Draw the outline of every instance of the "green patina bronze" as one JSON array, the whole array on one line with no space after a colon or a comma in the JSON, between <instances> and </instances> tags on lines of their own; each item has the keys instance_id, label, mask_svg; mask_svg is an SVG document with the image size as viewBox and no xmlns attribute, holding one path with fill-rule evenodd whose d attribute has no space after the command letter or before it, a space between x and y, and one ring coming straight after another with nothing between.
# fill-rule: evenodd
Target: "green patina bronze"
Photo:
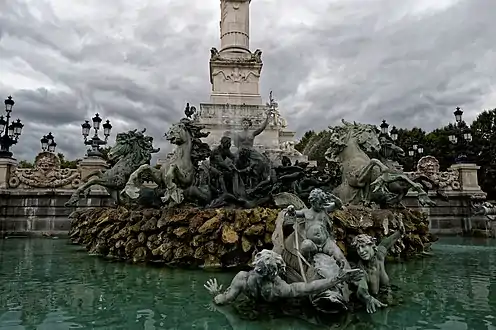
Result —
<instances>
[{"instance_id":1,"label":"green patina bronze","mask_svg":"<svg viewBox=\"0 0 496 330\"><path fill-rule=\"evenodd\" d=\"M326 157L328 161L339 164L342 169L342 183L335 189L335 193L340 197L344 204L363 204L367 205L373 202L385 206L393 206L399 203L410 189L418 193L419 202L424 205L434 205L433 201L429 199L421 184L414 182L400 170L392 169L376 158L372 158L368 155L380 151L381 145L377 131L375 126L367 124L351 123L342 120L343 126L332 128L330 148L326 152Z\"/></svg>"},{"instance_id":2,"label":"green patina bronze","mask_svg":"<svg viewBox=\"0 0 496 330\"><path fill-rule=\"evenodd\" d=\"M161 150L153 148L153 138L149 136L144 135L145 130L140 132L134 130L117 134L116 139L116 143L109 153L109 159L116 161L115 165L108 170L98 171L89 176L89 180L75 191L65 206L75 206L78 202L81 196L86 198L90 192L89 188L95 185L104 186L117 205L121 203L120 192L125 186L132 173L141 166L150 162L152 153L156 153Z\"/></svg>"}]
</instances>

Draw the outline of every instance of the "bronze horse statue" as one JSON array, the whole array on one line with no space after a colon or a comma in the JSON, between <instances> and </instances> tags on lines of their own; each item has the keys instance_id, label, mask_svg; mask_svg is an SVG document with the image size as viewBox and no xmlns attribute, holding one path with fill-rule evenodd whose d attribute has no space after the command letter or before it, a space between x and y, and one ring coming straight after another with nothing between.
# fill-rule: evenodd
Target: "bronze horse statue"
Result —
<instances>
[{"instance_id":1,"label":"bronze horse statue","mask_svg":"<svg viewBox=\"0 0 496 330\"><path fill-rule=\"evenodd\" d=\"M343 125L332 129L330 148L326 151L325 156L328 161L338 163L342 168L342 183L333 191L346 204L368 204L375 202L383 207L398 204L410 189L417 191L419 202L423 205L435 205L423 189L423 185L412 180L400 170L392 169L376 158L370 158L368 154L380 151L381 145L377 131L375 126L368 124L350 123L342 120Z\"/></svg>"}]
</instances>

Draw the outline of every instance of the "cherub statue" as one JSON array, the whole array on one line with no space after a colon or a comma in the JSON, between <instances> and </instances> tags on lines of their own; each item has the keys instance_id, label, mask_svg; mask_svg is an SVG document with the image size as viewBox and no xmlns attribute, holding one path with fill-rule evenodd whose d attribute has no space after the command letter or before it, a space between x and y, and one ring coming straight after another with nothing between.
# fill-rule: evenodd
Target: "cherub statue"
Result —
<instances>
[{"instance_id":1,"label":"cherub statue","mask_svg":"<svg viewBox=\"0 0 496 330\"><path fill-rule=\"evenodd\" d=\"M254 269L248 271L241 271L235 276L230 285L225 292L222 292L222 285L218 284L216 279L209 280L204 286L214 297L214 303L218 305L223 305L233 302L240 294L244 294L249 298L271 302L292 298L296 298L307 297L313 294L318 294L335 286L340 283L347 281L358 281L363 275L363 271L358 269L350 270L342 270L337 278L318 279L311 282L298 282L289 284L280 277L285 272L286 264L280 255L273 251L265 249L255 255L254 262Z\"/></svg>"},{"instance_id":2,"label":"cherub statue","mask_svg":"<svg viewBox=\"0 0 496 330\"><path fill-rule=\"evenodd\" d=\"M380 291L386 294L389 301L391 298L390 280L385 268L385 259L388 252L401 237L405 231L403 224L401 221L399 230L388 237L382 240L380 244L376 246L374 238L366 234L357 235L353 240L352 244L357 250L360 260L357 266L364 271L365 275L358 283L357 296L366 306L367 313L374 313L379 308L388 306L381 302L376 298Z\"/></svg>"},{"instance_id":3,"label":"cherub statue","mask_svg":"<svg viewBox=\"0 0 496 330\"><path fill-rule=\"evenodd\" d=\"M328 215L328 213L342 206L341 200L338 197L331 194L327 194L317 187L310 192L309 201L311 205L310 209L295 210L294 206L287 207L286 215L305 219L304 233L302 233L304 238L300 247L301 254L310 262L315 254L321 252L334 258L341 267L349 268L349 265L343 253L336 243L333 236L332 222Z\"/></svg>"}]
</instances>

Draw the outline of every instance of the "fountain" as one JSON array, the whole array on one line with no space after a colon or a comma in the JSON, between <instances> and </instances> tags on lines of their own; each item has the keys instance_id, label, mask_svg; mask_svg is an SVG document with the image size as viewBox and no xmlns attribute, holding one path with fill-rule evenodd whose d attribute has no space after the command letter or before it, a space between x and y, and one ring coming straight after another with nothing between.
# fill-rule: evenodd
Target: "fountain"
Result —
<instances>
[{"instance_id":1,"label":"fountain","mask_svg":"<svg viewBox=\"0 0 496 330\"><path fill-rule=\"evenodd\" d=\"M235 134L236 154L230 151L231 137L222 137L220 144L212 150L202 139L208 135L203 126L191 119L189 110L186 115L164 135L175 147L172 157L158 169L147 164L151 153L156 152L152 145L153 139L142 132L120 133L110 153L115 157L116 165L95 179L109 191L116 204L112 207L77 210L71 214L72 222L70 236L74 243L84 245L90 253L136 262L159 262L169 265L210 268L243 267L254 265L254 270L239 272L227 292L223 292L215 280L210 281L205 285L219 304L232 302L240 293L269 302L299 298L310 303L313 309L327 314L352 310L354 305L362 306L371 313L391 302L391 291L384 263L389 257L408 258L426 253L435 238L429 232L426 216L401 206L401 200L411 188L417 192L420 203L433 205L420 184L396 169L368 155L382 147L374 126L347 122L334 132L330 149L326 153L329 160L341 165L343 181L337 188L328 184L337 180L324 170L286 159L278 166L263 153L253 148L255 138L263 126L253 132L247 127ZM70 203L76 203L90 184L89 182L74 193Z\"/></svg>"}]
</instances>

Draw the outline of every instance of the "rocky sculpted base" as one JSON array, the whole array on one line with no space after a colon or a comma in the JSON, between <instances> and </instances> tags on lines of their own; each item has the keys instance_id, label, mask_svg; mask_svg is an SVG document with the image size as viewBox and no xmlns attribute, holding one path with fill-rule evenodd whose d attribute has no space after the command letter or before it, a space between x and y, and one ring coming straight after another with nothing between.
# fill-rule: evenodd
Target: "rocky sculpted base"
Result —
<instances>
[{"instance_id":1,"label":"rocky sculpted base","mask_svg":"<svg viewBox=\"0 0 496 330\"><path fill-rule=\"evenodd\" d=\"M272 236L280 209L261 208L233 210L234 209L213 209L181 208L165 210L147 209L137 211L120 207L118 208L97 208L74 212L71 216L72 222L70 236L73 243L85 246L89 253L135 262L161 262L170 265L217 268L248 265L251 261L255 251L272 248ZM391 256L409 258L425 252L436 238L428 233L428 220L423 214L406 210L374 210L366 208L355 207L333 212L332 217L337 242L346 255L352 252L350 245L354 236L361 233L366 233L375 237L380 241L392 229L397 228L399 220L403 221L407 233L392 250Z\"/></svg>"}]
</instances>

